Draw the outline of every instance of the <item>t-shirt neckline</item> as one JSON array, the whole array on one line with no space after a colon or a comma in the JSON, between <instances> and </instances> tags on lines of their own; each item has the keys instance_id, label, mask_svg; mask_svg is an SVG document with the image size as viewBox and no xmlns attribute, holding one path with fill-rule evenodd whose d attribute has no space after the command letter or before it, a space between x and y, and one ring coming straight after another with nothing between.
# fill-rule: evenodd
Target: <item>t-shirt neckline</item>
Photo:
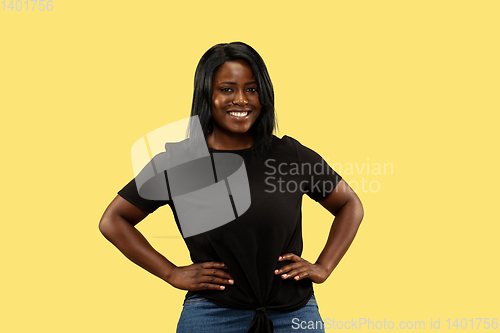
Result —
<instances>
[{"instance_id":1,"label":"t-shirt neckline","mask_svg":"<svg viewBox=\"0 0 500 333\"><path fill-rule=\"evenodd\" d=\"M214 149L210 147L207 144L209 151L216 152L240 152L249 151L253 149L254 149L255 146L252 146L248 148L240 149L235 149L231 150L225 149Z\"/></svg>"}]
</instances>

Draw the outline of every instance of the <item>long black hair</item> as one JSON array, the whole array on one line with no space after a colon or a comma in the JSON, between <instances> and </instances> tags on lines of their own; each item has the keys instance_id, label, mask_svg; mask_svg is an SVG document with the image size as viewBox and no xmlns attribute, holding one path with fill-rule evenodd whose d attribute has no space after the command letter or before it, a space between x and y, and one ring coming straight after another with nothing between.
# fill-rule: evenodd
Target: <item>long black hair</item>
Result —
<instances>
[{"instance_id":1,"label":"long black hair","mask_svg":"<svg viewBox=\"0 0 500 333\"><path fill-rule=\"evenodd\" d=\"M218 68L227 61L240 60L244 60L250 65L257 83L258 95L261 106L261 113L251 129L253 135L255 148L259 151L263 151L269 148L271 144L273 131L277 128L274 104L274 91L272 83L265 64L260 55L250 46L241 42L233 42L231 43L223 43L215 45L208 50L201 58L196 69L194 81L194 90L191 116L198 116L204 136L206 137L213 129L212 106L212 85L213 77Z\"/></svg>"}]
</instances>

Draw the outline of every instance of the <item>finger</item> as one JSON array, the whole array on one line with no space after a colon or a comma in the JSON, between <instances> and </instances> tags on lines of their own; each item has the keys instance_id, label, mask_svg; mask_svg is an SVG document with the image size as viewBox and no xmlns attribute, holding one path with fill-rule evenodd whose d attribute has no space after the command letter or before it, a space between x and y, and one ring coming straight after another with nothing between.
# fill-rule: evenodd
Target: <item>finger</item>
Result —
<instances>
[{"instance_id":1,"label":"finger","mask_svg":"<svg viewBox=\"0 0 500 333\"><path fill-rule=\"evenodd\" d=\"M277 274L287 273L288 272L294 268L293 264L289 264L289 265L284 266L278 269L276 269L274 273Z\"/></svg>"},{"instance_id":2,"label":"finger","mask_svg":"<svg viewBox=\"0 0 500 333\"><path fill-rule=\"evenodd\" d=\"M302 279L311 277L312 274L310 270L303 272L299 274L294 277L294 280L298 280L297 281Z\"/></svg>"},{"instance_id":3,"label":"finger","mask_svg":"<svg viewBox=\"0 0 500 333\"><path fill-rule=\"evenodd\" d=\"M288 272L292 270L293 269L301 267L305 265L306 263L306 261L302 261L304 262L295 262L284 266L280 268L275 270L275 274L280 274Z\"/></svg>"},{"instance_id":4,"label":"finger","mask_svg":"<svg viewBox=\"0 0 500 333\"><path fill-rule=\"evenodd\" d=\"M198 284L198 288L194 289L197 290L224 290L226 286L203 282Z\"/></svg>"},{"instance_id":5,"label":"finger","mask_svg":"<svg viewBox=\"0 0 500 333\"><path fill-rule=\"evenodd\" d=\"M227 266L222 262L210 261L212 262L205 262L201 263L201 267L207 269L212 268L227 269Z\"/></svg>"},{"instance_id":6,"label":"finger","mask_svg":"<svg viewBox=\"0 0 500 333\"><path fill-rule=\"evenodd\" d=\"M201 275L210 279L217 278L219 282L219 283L228 284L234 284L234 280L231 275L228 272L213 268L211 269L206 269L201 272Z\"/></svg>"},{"instance_id":7,"label":"finger","mask_svg":"<svg viewBox=\"0 0 500 333\"><path fill-rule=\"evenodd\" d=\"M282 273L282 278L285 279L293 278L299 274L308 270L307 269L306 267L300 267L295 269L294 269L287 273L283 274Z\"/></svg>"},{"instance_id":8,"label":"finger","mask_svg":"<svg viewBox=\"0 0 500 333\"><path fill-rule=\"evenodd\" d=\"M223 278L217 277L213 275L207 275L205 276L201 276L199 279L199 283L204 282L216 284L223 284L221 285L228 284L234 284L234 280L230 279Z\"/></svg>"},{"instance_id":9,"label":"finger","mask_svg":"<svg viewBox=\"0 0 500 333\"><path fill-rule=\"evenodd\" d=\"M226 271L214 268L210 268L212 269L204 269L201 273L201 275L210 276L214 276L227 279L232 279L231 275Z\"/></svg>"},{"instance_id":10,"label":"finger","mask_svg":"<svg viewBox=\"0 0 500 333\"><path fill-rule=\"evenodd\" d=\"M278 260L281 261L290 260L298 262L299 261L304 260L301 257L293 253L288 253L279 257Z\"/></svg>"}]
</instances>

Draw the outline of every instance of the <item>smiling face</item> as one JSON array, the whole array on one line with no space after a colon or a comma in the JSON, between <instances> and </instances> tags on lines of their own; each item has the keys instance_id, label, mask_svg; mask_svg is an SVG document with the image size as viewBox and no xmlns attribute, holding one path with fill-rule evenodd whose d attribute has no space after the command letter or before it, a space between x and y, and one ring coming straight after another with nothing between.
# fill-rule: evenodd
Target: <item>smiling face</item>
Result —
<instances>
[{"instance_id":1,"label":"smiling face","mask_svg":"<svg viewBox=\"0 0 500 333\"><path fill-rule=\"evenodd\" d=\"M212 105L213 131L215 135L226 135L233 136L236 134L242 134L251 135L249 130L260 115L261 109L256 82L251 68L247 62L243 60L226 61L214 74L212 85Z\"/></svg>"}]
</instances>

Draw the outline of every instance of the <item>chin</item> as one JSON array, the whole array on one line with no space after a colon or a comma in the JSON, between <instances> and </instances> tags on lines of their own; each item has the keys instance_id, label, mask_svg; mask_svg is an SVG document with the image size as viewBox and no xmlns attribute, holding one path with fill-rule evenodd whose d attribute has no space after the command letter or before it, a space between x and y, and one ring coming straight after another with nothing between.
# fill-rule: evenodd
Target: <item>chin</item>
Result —
<instances>
[{"instance_id":1,"label":"chin","mask_svg":"<svg viewBox=\"0 0 500 333\"><path fill-rule=\"evenodd\" d=\"M251 132L251 127L246 128L240 129L233 131L236 133L244 134L247 133Z\"/></svg>"}]
</instances>

